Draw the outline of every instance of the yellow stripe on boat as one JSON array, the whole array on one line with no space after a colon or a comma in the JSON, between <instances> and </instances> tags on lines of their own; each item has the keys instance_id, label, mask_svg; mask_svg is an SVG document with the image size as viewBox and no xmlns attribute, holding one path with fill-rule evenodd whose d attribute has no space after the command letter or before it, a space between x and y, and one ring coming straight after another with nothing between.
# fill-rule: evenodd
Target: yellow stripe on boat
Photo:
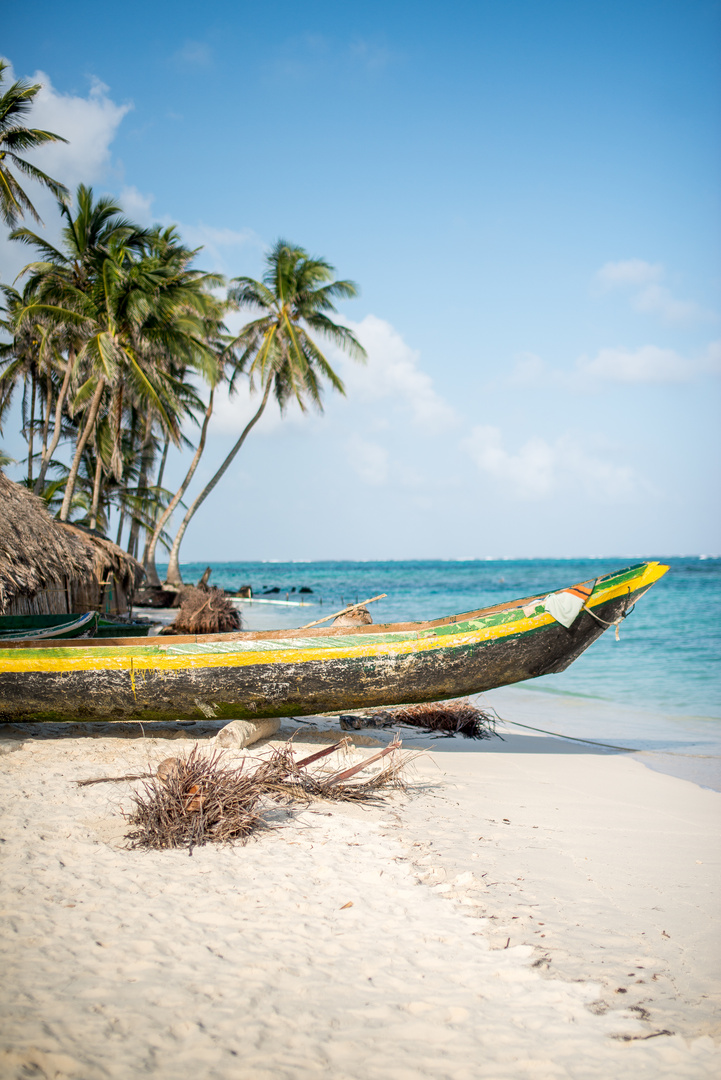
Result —
<instances>
[{"instance_id":1,"label":"yellow stripe on boat","mask_svg":"<svg viewBox=\"0 0 721 1080\"><path fill-rule=\"evenodd\" d=\"M553 622L553 617L546 612L524 617L520 607L509 607L508 614L518 611L522 617L460 633L407 638L399 641L374 641L374 634L359 635L358 644L334 646L324 642L316 647L298 647L279 639L277 647L261 649L246 648L236 652L198 652L186 651L173 655L171 642L164 652L128 654L127 647L116 646L117 654L98 655L97 650L64 649L61 656L43 656L44 650L38 649L36 655L21 657L12 649L0 654L0 673L65 673L85 671L129 671L132 680L145 671L163 671L311 663L333 659L370 658L388 656L401 656L435 650L451 650L517 635L541 628ZM587 605L593 609L629 592L638 593L646 590L667 571L668 567L656 562L645 564L644 572L622 583L596 586Z\"/></svg>"}]
</instances>

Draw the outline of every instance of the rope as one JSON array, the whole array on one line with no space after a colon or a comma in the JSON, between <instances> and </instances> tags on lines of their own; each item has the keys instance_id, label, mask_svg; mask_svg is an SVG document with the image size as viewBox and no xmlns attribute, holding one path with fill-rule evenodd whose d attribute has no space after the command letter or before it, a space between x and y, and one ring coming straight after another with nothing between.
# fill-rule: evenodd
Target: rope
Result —
<instances>
[{"instance_id":1,"label":"rope","mask_svg":"<svg viewBox=\"0 0 721 1080\"><path fill-rule=\"evenodd\" d=\"M578 737L568 736L555 732L514 721L499 717L502 723L510 724L552 736L602 747L626 752L639 753L639 750L632 748L619 746L582 738Z\"/></svg>"},{"instance_id":2,"label":"rope","mask_svg":"<svg viewBox=\"0 0 721 1080\"><path fill-rule=\"evenodd\" d=\"M617 620L609 622L598 616L585 602L581 608L586 611L600 624L606 627L615 626L615 640L619 642L620 638L619 627L621 622L625 619L630 612L627 606ZM630 595L630 586L629 588L629 597Z\"/></svg>"}]
</instances>

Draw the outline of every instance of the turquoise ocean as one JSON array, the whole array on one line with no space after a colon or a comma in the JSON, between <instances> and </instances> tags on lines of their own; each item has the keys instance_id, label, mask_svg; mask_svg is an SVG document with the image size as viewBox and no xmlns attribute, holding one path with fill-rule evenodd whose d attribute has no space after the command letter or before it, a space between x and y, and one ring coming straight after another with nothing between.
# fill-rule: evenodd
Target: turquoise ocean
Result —
<instances>
[{"instance_id":1,"label":"turquoise ocean","mask_svg":"<svg viewBox=\"0 0 721 1080\"><path fill-rule=\"evenodd\" d=\"M628 746L647 755L647 763L719 788L721 760L721 557L654 557L670 566L669 572L642 599L621 626L619 642L609 630L564 673L528 681L513 690L491 692L483 697L506 719L550 729L568 735ZM243 606L242 615L246 629L292 628L322 617L346 605L384 592L388 596L370 606L375 623L436 618L563 587L642 561L640 557L617 558L444 561L304 562L236 562L212 564L211 584L233 590L250 583L255 597L306 602L304 607L252 604ZM199 579L207 564L193 563L182 567L185 582Z\"/></svg>"}]
</instances>

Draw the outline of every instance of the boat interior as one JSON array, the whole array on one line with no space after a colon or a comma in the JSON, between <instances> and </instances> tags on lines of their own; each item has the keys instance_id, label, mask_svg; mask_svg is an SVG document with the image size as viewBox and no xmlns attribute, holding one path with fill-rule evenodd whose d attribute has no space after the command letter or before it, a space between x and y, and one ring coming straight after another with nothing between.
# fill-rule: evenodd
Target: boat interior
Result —
<instances>
[{"instance_id":1,"label":"boat interior","mask_svg":"<svg viewBox=\"0 0 721 1080\"><path fill-rule=\"evenodd\" d=\"M76 648L124 646L142 647L151 646L167 646L179 644L211 644L215 642L266 640L316 637L351 636L369 634L382 634L420 631L480 618L499 612L525 606L535 600L540 601L548 592L509 601L484 608L426 621L370 624L353 627L323 626L262 631L237 631L221 634L193 635L169 635L142 637L50 639L46 641L15 640L6 642L0 641L0 648Z\"/></svg>"}]
</instances>

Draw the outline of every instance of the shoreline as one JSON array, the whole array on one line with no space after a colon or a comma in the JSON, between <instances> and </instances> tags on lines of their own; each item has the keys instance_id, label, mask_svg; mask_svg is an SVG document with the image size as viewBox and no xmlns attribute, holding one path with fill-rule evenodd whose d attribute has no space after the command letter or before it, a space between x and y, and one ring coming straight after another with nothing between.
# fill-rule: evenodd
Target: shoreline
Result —
<instances>
[{"instance_id":1,"label":"shoreline","mask_svg":"<svg viewBox=\"0 0 721 1080\"><path fill-rule=\"evenodd\" d=\"M717 907L719 794L643 767L634 758L539 735L504 732L504 741L435 740L432 752L418 763L412 788L371 809L316 803L307 811L273 814L279 827L244 846L155 853L123 850L121 807L128 804L132 783L76 788L73 779L127 773L195 744L192 725L167 738L116 738L109 723L80 736L46 730L0 758L6 810L3 827L4 1001L7 1029L2 1076L39 1075L78 1080L131 1075L269 1078L492 1078L710 1077L718 1074L719 922ZM329 742L331 723L319 720L317 732L304 725L297 742ZM373 752L384 732L356 734L356 757ZM258 756L270 742L233 754ZM294 730L286 721L276 743Z\"/></svg>"}]
</instances>

